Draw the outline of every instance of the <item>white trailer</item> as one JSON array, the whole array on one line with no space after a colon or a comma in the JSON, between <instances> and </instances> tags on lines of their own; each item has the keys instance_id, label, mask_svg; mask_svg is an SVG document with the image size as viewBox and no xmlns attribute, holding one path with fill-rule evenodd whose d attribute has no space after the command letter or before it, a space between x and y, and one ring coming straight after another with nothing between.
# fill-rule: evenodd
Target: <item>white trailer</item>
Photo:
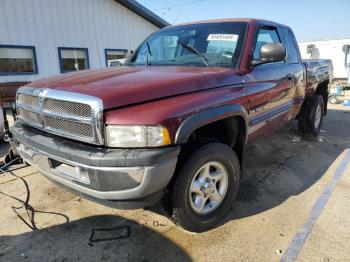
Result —
<instances>
[{"instance_id":1,"label":"white trailer","mask_svg":"<svg viewBox=\"0 0 350 262\"><path fill-rule=\"evenodd\" d=\"M348 84L350 84L350 38L348 39L333 40L315 41L305 42L299 43L300 52L303 59L331 59L333 64L334 76L334 80L347 80Z\"/></svg>"}]
</instances>

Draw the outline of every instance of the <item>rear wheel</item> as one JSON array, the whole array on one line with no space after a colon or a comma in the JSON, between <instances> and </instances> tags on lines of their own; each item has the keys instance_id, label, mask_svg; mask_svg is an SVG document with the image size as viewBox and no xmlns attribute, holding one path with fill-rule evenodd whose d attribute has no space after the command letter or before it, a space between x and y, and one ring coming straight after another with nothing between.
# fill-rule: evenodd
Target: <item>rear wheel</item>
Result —
<instances>
[{"instance_id":1,"label":"rear wheel","mask_svg":"<svg viewBox=\"0 0 350 262\"><path fill-rule=\"evenodd\" d=\"M177 179L173 188L172 200L173 206L172 212L174 221L188 231L201 232L212 228L224 218L228 214L232 207L238 192L240 177L240 165L236 155L232 149L224 144L218 143L208 143L198 147L183 164L179 169Z\"/></svg>"},{"instance_id":2,"label":"rear wheel","mask_svg":"<svg viewBox=\"0 0 350 262\"><path fill-rule=\"evenodd\" d=\"M306 135L310 134L316 137L318 135L319 135L323 120L324 112L324 102L322 96L318 95L314 95L308 103L303 109L302 116L298 121L298 127L301 132Z\"/></svg>"}]
</instances>

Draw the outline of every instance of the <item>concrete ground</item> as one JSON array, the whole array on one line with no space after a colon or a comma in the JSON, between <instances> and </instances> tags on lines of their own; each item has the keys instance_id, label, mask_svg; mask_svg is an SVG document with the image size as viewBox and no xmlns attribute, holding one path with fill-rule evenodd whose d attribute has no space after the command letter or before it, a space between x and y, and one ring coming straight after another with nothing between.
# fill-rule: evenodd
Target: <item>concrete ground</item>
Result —
<instances>
[{"instance_id":1,"label":"concrete ground","mask_svg":"<svg viewBox=\"0 0 350 262\"><path fill-rule=\"evenodd\" d=\"M324 122L321 135L314 139L300 138L295 122L256 144L251 145L247 148L243 179L239 196L232 211L221 225L206 233L196 234L187 232L177 227L167 218L159 214L158 209L126 211L108 208L75 196L54 185L30 167L18 167L10 173L0 174L0 261L192 261L294 261L350 261L350 176L349 151L345 150L350 147L350 107L330 105L329 112ZM128 227L104 232L95 232L95 237L99 238L125 236L121 239L89 243L93 229L121 227ZM27 197L34 211L33 223L27 218L33 214L23 208L16 210ZM7 149L1 144L0 154L4 154ZM39 229L33 231L28 225ZM15 212L22 217L23 222ZM127 228L131 230L128 236Z\"/></svg>"}]
</instances>

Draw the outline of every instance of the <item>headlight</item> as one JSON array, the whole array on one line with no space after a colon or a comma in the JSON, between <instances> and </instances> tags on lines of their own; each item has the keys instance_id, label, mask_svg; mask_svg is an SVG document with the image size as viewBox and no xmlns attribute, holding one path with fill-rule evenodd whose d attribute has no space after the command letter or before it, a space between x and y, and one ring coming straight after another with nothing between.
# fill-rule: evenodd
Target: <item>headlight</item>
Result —
<instances>
[{"instance_id":1,"label":"headlight","mask_svg":"<svg viewBox=\"0 0 350 262\"><path fill-rule=\"evenodd\" d=\"M168 145L172 142L171 141L168 129L162 126L137 126L115 125L107 125L106 128L106 142L107 146L112 147L137 148L135 147L158 147Z\"/></svg>"}]
</instances>

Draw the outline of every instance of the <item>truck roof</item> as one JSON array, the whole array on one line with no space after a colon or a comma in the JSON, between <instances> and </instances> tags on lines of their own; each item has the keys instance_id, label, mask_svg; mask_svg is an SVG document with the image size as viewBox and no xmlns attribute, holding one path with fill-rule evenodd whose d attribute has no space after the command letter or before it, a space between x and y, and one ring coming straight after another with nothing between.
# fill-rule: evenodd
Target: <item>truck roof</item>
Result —
<instances>
[{"instance_id":1,"label":"truck roof","mask_svg":"<svg viewBox=\"0 0 350 262\"><path fill-rule=\"evenodd\" d=\"M267 20L263 19L253 18L224 18L220 19L215 19L203 20L195 21L184 23L168 26L171 27L186 25L196 24L215 23L234 22L240 22L253 23L257 23L261 22L268 23L273 25L280 26L284 27L289 28L288 26L272 21Z\"/></svg>"}]
</instances>

